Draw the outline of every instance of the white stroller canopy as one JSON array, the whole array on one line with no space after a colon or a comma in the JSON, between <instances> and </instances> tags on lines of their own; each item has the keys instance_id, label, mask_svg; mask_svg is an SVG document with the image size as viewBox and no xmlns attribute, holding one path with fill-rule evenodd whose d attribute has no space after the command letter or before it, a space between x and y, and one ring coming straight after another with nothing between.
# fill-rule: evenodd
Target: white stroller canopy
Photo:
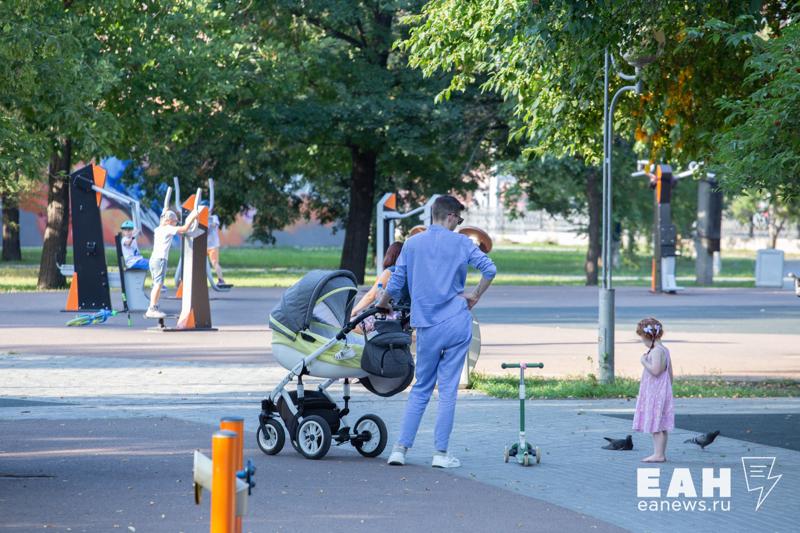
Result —
<instances>
[{"instance_id":1,"label":"white stroller canopy","mask_svg":"<svg viewBox=\"0 0 800 533\"><path fill-rule=\"evenodd\" d=\"M330 324L343 328L349 319L356 293L358 289L355 276L348 270L312 270L294 285L285 291L280 302L272 311L271 315L273 319L296 334L308 328L314 316L315 308L322 303L327 309L324 319L325 323L334 319L334 323Z\"/></svg>"}]
</instances>

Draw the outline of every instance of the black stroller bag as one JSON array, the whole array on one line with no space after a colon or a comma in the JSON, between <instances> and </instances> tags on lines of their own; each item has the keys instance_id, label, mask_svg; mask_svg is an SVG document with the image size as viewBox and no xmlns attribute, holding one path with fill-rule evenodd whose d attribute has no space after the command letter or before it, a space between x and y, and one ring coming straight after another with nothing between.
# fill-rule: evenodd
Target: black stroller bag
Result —
<instances>
[{"instance_id":1,"label":"black stroller bag","mask_svg":"<svg viewBox=\"0 0 800 533\"><path fill-rule=\"evenodd\" d=\"M366 340L361 361L361 369L372 375L387 378L399 378L408 376L410 366L413 370L413 359L411 354L410 347L412 341L411 334L403 329L400 320L375 320L375 333Z\"/></svg>"}]
</instances>

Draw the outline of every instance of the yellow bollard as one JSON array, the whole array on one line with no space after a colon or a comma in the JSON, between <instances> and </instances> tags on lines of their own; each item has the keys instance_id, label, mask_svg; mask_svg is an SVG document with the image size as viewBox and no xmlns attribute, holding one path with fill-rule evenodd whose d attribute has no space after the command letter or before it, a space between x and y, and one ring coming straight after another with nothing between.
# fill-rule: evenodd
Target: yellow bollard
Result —
<instances>
[{"instance_id":1,"label":"yellow bollard","mask_svg":"<svg viewBox=\"0 0 800 533\"><path fill-rule=\"evenodd\" d=\"M235 523L235 516L236 458L238 439L236 432L224 430L215 432L212 438L212 462L213 472L212 476L210 533L234 533Z\"/></svg>"},{"instance_id":2,"label":"yellow bollard","mask_svg":"<svg viewBox=\"0 0 800 533\"><path fill-rule=\"evenodd\" d=\"M244 465L243 460L244 419L241 417L225 417L220 420L220 430L227 430L236 433L237 436L235 450L235 472L241 471ZM242 516L235 516L235 533L242 533Z\"/></svg>"}]
</instances>

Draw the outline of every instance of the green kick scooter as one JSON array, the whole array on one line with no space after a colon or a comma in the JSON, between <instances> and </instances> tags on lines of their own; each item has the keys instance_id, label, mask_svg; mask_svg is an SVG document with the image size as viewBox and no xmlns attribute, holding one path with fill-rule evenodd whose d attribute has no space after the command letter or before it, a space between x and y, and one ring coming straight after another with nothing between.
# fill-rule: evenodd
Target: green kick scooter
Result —
<instances>
[{"instance_id":1,"label":"green kick scooter","mask_svg":"<svg viewBox=\"0 0 800 533\"><path fill-rule=\"evenodd\" d=\"M520 368L519 387L520 411L520 422L519 441L511 445L504 448L504 461L507 463L510 457L516 457L518 463L524 466L530 466L541 462L541 451L539 447L535 447L525 440L525 411L526 389L524 379L525 368L543 368L543 363L502 363L500 367L504 369L515 368Z\"/></svg>"}]
</instances>

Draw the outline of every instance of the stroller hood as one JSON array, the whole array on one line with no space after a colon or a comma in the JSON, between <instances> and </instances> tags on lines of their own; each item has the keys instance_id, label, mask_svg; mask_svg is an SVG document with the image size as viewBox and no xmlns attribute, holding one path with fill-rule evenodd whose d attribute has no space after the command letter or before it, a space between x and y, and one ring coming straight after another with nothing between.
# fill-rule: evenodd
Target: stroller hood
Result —
<instances>
[{"instance_id":1,"label":"stroller hood","mask_svg":"<svg viewBox=\"0 0 800 533\"><path fill-rule=\"evenodd\" d=\"M280 302L272 311L271 316L275 320L295 334L308 328L312 322L315 307L323 303L336 323L331 325L343 327L349 319L357 288L356 279L352 272L345 270L313 270L308 273L296 283L284 292Z\"/></svg>"}]
</instances>

